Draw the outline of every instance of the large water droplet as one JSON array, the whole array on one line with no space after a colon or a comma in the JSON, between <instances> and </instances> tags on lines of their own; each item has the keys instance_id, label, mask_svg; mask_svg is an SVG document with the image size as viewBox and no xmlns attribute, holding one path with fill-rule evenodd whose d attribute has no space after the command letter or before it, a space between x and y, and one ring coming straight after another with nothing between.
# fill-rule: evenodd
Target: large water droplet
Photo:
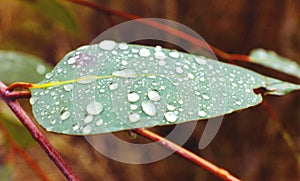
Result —
<instances>
[{"instance_id":1,"label":"large water droplet","mask_svg":"<svg viewBox=\"0 0 300 181\"><path fill-rule=\"evenodd\" d=\"M135 102L139 100L140 98L139 94L135 92L131 92L133 93L129 93L127 96L128 101L131 102Z\"/></svg>"},{"instance_id":2,"label":"large water droplet","mask_svg":"<svg viewBox=\"0 0 300 181\"><path fill-rule=\"evenodd\" d=\"M175 51L171 51L173 52L169 52L169 56L173 58L179 58L180 55L179 52Z\"/></svg>"},{"instance_id":3,"label":"large water droplet","mask_svg":"<svg viewBox=\"0 0 300 181\"><path fill-rule=\"evenodd\" d=\"M71 84L67 84L63 86L64 90L70 92L68 91L72 91L73 87L73 85Z\"/></svg>"},{"instance_id":4,"label":"large water droplet","mask_svg":"<svg viewBox=\"0 0 300 181\"><path fill-rule=\"evenodd\" d=\"M92 121L93 119L93 115L88 115L84 118L83 122L84 120L84 123L88 123Z\"/></svg>"},{"instance_id":5,"label":"large water droplet","mask_svg":"<svg viewBox=\"0 0 300 181\"><path fill-rule=\"evenodd\" d=\"M64 120L68 119L70 117L71 113L68 111L63 111L61 115L60 116L61 119Z\"/></svg>"},{"instance_id":6,"label":"large water droplet","mask_svg":"<svg viewBox=\"0 0 300 181\"><path fill-rule=\"evenodd\" d=\"M40 99L36 97L31 97L29 100L30 104L33 105Z\"/></svg>"},{"instance_id":7,"label":"large water droplet","mask_svg":"<svg viewBox=\"0 0 300 181\"><path fill-rule=\"evenodd\" d=\"M148 98L152 101L159 101L161 98L160 94L156 91L152 90L154 91L149 91L148 94Z\"/></svg>"},{"instance_id":8,"label":"large water droplet","mask_svg":"<svg viewBox=\"0 0 300 181\"><path fill-rule=\"evenodd\" d=\"M130 122L136 122L140 120L140 115L138 113L134 113L130 115L129 114L129 118L128 116Z\"/></svg>"},{"instance_id":9,"label":"large water droplet","mask_svg":"<svg viewBox=\"0 0 300 181\"><path fill-rule=\"evenodd\" d=\"M141 48L139 52L139 55L143 57L146 57L150 56L151 53L150 52L147 48Z\"/></svg>"},{"instance_id":10,"label":"large water droplet","mask_svg":"<svg viewBox=\"0 0 300 181\"><path fill-rule=\"evenodd\" d=\"M73 57L69 57L67 61L68 64L70 65L75 63L76 61L76 57L72 56Z\"/></svg>"},{"instance_id":11,"label":"large water droplet","mask_svg":"<svg viewBox=\"0 0 300 181\"><path fill-rule=\"evenodd\" d=\"M92 101L91 103L87 105L86 110L88 113L89 114L93 115L97 115L101 113L103 110L103 105L100 103L96 101Z\"/></svg>"},{"instance_id":12,"label":"large water droplet","mask_svg":"<svg viewBox=\"0 0 300 181\"><path fill-rule=\"evenodd\" d=\"M111 74L118 77L123 77L130 78L137 77L137 74L134 70L130 69L125 69L117 71L116 71Z\"/></svg>"},{"instance_id":13,"label":"large water droplet","mask_svg":"<svg viewBox=\"0 0 300 181\"><path fill-rule=\"evenodd\" d=\"M155 52L154 56L157 60L158 59L162 60L166 58L166 56L164 52Z\"/></svg>"},{"instance_id":14,"label":"large water droplet","mask_svg":"<svg viewBox=\"0 0 300 181\"><path fill-rule=\"evenodd\" d=\"M147 115L152 116L156 115L157 110L155 106L152 102L148 101L144 101L143 103L142 101L141 107L142 105L142 109Z\"/></svg>"},{"instance_id":15,"label":"large water droplet","mask_svg":"<svg viewBox=\"0 0 300 181\"><path fill-rule=\"evenodd\" d=\"M205 111L201 110L199 112L198 110L198 115L202 117L205 117L207 114Z\"/></svg>"},{"instance_id":16,"label":"large water droplet","mask_svg":"<svg viewBox=\"0 0 300 181\"><path fill-rule=\"evenodd\" d=\"M99 47L104 50L113 50L115 48L116 44L116 42L111 40L105 40L99 43Z\"/></svg>"},{"instance_id":17,"label":"large water droplet","mask_svg":"<svg viewBox=\"0 0 300 181\"><path fill-rule=\"evenodd\" d=\"M178 118L177 114L174 112L166 112L164 115L165 119L170 122L175 122Z\"/></svg>"}]
</instances>

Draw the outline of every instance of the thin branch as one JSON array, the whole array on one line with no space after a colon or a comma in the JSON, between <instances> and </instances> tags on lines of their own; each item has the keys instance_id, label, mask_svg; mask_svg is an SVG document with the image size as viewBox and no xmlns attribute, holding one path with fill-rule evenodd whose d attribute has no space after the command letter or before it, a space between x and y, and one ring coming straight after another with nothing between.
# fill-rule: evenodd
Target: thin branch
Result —
<instances>
[{"instance_id":1,"label":"thin branch","mask_svg":"<svg viewBox=\"0 0 300 181\"><path fill-rule=\"evenodd\" d=\"M211 49L215 54L224 59L230 61L236 60L239 61L244 61L249 62L249 56L241 54L230 54L210 45L208 46L205 42L183 32L172 28L160 23L145 19L142 19L143 17L138 16L123 12L111 9L93 2L91 2L83 0L64 0L74 3L91 8L98 11L109 15L113 15L124 18L130 20L140 19L140 22L164 31L174 35L188 41L194 44L195 46L199 46L209 50Z\"/></svg>"},{"instance_id":2,"label":"thin branch","mask_svg":"<svg viewBox=\"0 0 300 181\"><path fill-rule=\"evenodd\" d=\"M160 136L148 130L140 128L136 128L138 129L134 129L134 131L143 136L153 141L156 141L165 147L169 149L174 151L181 156L191 161L207 170L217 176L224 180L229 181L239 181L241 180L232 175L227 171L213 164L184 148Z\"/></svg>"},{"instance_id":3,"label":"thin branch","mask_svg":"<svg viewBox=\"0 0 300 181\"><path fill-rule=\"evenodd\" d=\"M6 86L0 81L0 96L6 103L19 119L31 134L33 137L41 146L50 158L56 165L69 181L79 181L79 178L64 160L56 150L33 122L17 101L13 101L6 96L9 94Z\"/></svg>"}]
</instances>

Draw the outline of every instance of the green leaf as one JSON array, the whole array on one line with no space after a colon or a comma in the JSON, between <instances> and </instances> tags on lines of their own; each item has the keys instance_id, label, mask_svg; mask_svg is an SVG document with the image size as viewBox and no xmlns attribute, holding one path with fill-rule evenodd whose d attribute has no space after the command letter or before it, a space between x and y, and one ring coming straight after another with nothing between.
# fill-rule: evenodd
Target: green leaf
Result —
<instances>
[{"instance_id":1,"label":"green leaf","mask_svg":"<svg viewBox=\"0 0 300 181\"><path fill-rule=\"evenodd\" d=\"M237 66L223 63L203 57L179 52L159 47L151 47L121 43L116 43L110 40L105 40L98 44L81 47L65 56L52 72L46 75L46 79L30 88L33 97L29 100L33 106L33 113L38 122L49 131L68 134L83 135L117 131L135 128L182 123L188 121L206 119L226 114L259 104L262 100L262 95L254 93L253 89L264 87L271 94L282 94L300 88L296 85L271 78Z\"/></svg>"},{"instance_id":2,"label":"green leaf","mask_svg":"<svg viewBox=\"0 0 300 181\"><path fill-rule=\"evenodd\" d=\"M300 66L296 62L286 58L279 55L273 51L267 51L263 49L254 49L250 54L250 61L255 63L260 64L273 69L277 70L296 77L299 78L300 78Z\"/></svg>"},{"instance_id":3,"label":"green leaf","mask_svg":"<svg viewBox=\"0 0 300 181\"><path fill-rule=\"evenodd\" d=\"M4 102L0 101L0 120L12 138L21 146L25 148L32 145L36 143L28 131L20 122L16 117L14 114L13 115L7 106L6 106Z\"/></svg>"},{"instance_id":4,"label":"green leaf","mask_svg":"<svg viewBox=\"0 0 300 181\"><path fill-rule=\"evenodd\" d=\"M24 53L13 51L6 51L2 50L1 52L0 50L0 80L7 84L8 84L19 81L26 82L37 82L41 80L42 80L46 73L50 71L50 67L42 63L43 61L39 58L35 56Z\"/></svg>"},{"instance_id":5,"label":"green leaf","mask_svg":"<svg viewBox=\"0 0 300 181\"><path fill-rule=\"evenodd\" d=\"M59 3L54 0L23 0L20 2L24 2L28 4L32 8L43 15L58 23L62 25L68 30L76 34L79 32L78 27L75 20L66 8Z\"/></svg>"}]
</instances>

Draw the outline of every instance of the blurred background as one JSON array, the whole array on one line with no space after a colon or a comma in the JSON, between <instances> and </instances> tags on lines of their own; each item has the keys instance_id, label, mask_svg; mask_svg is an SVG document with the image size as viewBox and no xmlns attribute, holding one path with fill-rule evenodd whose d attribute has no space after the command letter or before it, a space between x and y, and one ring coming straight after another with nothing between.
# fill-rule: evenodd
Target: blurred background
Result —
<instances>
[{"instance_id":1,"label":"blurred background","mask_svg":"<svg viewBox=\"0 0 300 181\"><path fill-rule=\"evenodd\" d=\"M163 1L155 0L150 1L144 0L89 0L110 8L143 17L156 18L164 18L176 21L189 27L198 33L210 44L229 53L239 53L248 54L253 48L263 48L273 50L282 55L300 63L300 1L282 0L213 0L167 0ZM34 0L0 0L0 49L25 52L39 57L49 64L53 66L63 58L65 54L84 44L88 44L99 34L115 24L125 22L125 18L106 15L86 7L63 0L56 1L55 7L49 0ZM198 145L205 122L199 122L195 131L184 147L198 154L204 158L227 170L243 180L300 180L300 162L282 137L277 126L272 120L263 106L258 106L240 111L226 116L217 135L211 144L203 150L198 150ZM49 139L79 176L83 180L134 180L138 181L159 180L219 180L216 176L186 160L174 154L166 159L153 163L142 165L134 165L122 163L107 158L96 151L81 136L70 136L48 133L43 130ZM296 144L298 150L300 150L300 95L298 91L282 97L270 96L265 98L279 116L283 127L287 130ZM46 174L53 180L65 180L62 175L37 144L34 144L25 148L38 163ZM27 166L23 160L17 157L13 159L11 175L12 180L39 180L38 176ZM4 166L9 155L6 147L0 146L0 163ZM156 132L163 135L172 130L172 126L151 129ZM121 138L129 140L128 131L114 133ZM135 141L145 143L150 142L139 135ZM26 100L22 101L27 111L31 112ZM5 145L5 140L1 137L1 145Z\"/></svg>"}]
</instances>

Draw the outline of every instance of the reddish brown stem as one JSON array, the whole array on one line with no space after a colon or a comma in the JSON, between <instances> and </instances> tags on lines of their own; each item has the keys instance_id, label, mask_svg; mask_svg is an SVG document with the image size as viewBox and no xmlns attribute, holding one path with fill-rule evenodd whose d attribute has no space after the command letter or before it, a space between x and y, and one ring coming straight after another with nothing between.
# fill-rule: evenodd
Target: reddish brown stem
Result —
<instances>
[{"instance_id":1,"label":"reddish brown stem","mask_svg":"<svg viewBox=\"0 0 300 181\"><path fill-rule=\"evenodd\" d=\"M16 82L14 83L13 83L6 88L7 90L11 91L15 89L16 88L26 88L27 89L32 87L32 84L31 83L21 82Z\"/></svg>"},{"instance_id":2,"label":"reddish brown stem","mask_svg":"<svg viewBox=\"0 0 300 181\"><path fill-rule=\"evenodd\" d=\"M208 47L205 42L183 32L169 27L163 24L149 20L145 19L141 19L140 22L156 28L164 31L174 35L188 41L192 43L196 46L199 46L209 50L211 49L216 55L226 60L231 61L233 60L244 61L248 62L250 60L248 56L247 55L239 54L229 54L217 48L210 45ZM82 5L110 15L112 14L130 20L138 19L142 18L142 17L119 11L111 9L101 5L91 2L83 0L65 0Z\"/></svg>"},{"instance_id":3,"label":"reddish brown stem","mask_svg":"<svg viewBox=\"0 0 300 181\"><path fill-rule=\"evenodd\" d=\"M239 181L241 180L232 175L227 171L213 164L184 148L160 136L148 130L140 128L136 128L138 129L134 129L134 131L143 136L153 141L156 141L165 147L176 152L178 154L200 166L217 176L224 180L229 181Z\"/></svg>"},{"instance_id":4,"label":"reddish brown stem","mask_svg":"<svg viewBox=\"0 0 300 181\"><path fill-rule=\"evenodd\" d=\"M0 96L6 103L31 134L33 137L41 146L50 158L56 165L69 181L79 181L78 177L65 161L63 159L60 155L38 128L27 114L22 108L19 103L8 98L7 96L9 93L6 86L0 81Z\"/></svg>"}]
</instances>

